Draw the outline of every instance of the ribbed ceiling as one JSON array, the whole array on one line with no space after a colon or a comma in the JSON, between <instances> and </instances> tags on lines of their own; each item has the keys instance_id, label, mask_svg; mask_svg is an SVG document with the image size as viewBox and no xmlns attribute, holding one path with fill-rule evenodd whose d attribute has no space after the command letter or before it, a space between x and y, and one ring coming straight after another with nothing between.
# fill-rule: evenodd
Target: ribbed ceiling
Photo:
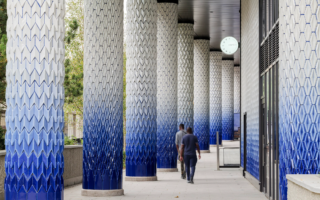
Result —
<instances>
[{"instance_id":1,"label":"ribbed ceiling","mask_svg":"<svg viewBox=\"0 0 320 200\"><path fill-rule=\"evenodd\" d=\"M194 22L195 37L210 37L210 48L220 50L220 44L221 40L225 37L230 36L235 37L240 43L240 0L179 0L179 20L193 20ZM234 57L236 66L240 64L240 50L238 50ZM223 58L234 58L231 56L223 55Z\"/></svg>"}]
</instances>

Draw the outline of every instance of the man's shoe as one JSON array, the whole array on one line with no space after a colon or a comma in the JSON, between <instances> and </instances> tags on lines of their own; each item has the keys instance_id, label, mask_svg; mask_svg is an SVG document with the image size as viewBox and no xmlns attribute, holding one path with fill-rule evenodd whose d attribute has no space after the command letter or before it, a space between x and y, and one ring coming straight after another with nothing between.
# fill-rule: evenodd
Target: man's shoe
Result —
<instances>
[{"instance_id":1,"label":"man's shoe","mask_svg":"<svg viewBox=\"0 0 320 200\"><path fill-rule=\"evenodd\" d=\"M183 174L182 177L184 179L186 179L186 174Z\"/></svg>"},{"instance_id":2,"label":"man's shoe","mask_svg":"<svg viewBox=\"0 0 320 200\"><path fill-rule=\"evenodd\" d=\"M191 180L188 180L188 183L191 183Z\"/></svg>"},{"instance_id":3,"label":"man's shoe","mask_svg":"<svg viewBox=\"0 0 320 200\"><path fill-rule=\"evenodd\" d=\"M193 178L191 178L190 183L193 184L194 184Z\"/></svg>"}]
</instances>

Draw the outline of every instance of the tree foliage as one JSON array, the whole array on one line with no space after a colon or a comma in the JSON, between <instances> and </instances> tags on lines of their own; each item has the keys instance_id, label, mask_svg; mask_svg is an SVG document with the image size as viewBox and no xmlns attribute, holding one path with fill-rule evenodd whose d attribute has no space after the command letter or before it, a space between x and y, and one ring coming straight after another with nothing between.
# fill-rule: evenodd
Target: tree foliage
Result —
<instances>
[{"instance_id":1,"label":"tree foliage","mask_svg":"<svg viewBox=\"0 0 320 200\"><path fill-rule=\"evenodd\" d=\"M0 110L6 107L5 99L6 81L6 66L7 62L6 53L6 48L7 38L6 31L7 11L7 5L6 7L7 1L5 0L0 0Z\"/></svg>"},{"instance_id":2,"label":"tree foliage","mask_svg":"<svg viewBox=\"0 0 320 200\"><path fill-rule=\"evenodd\" d=\"M80 97L83 93L83 67L82 62L75 63L77 66L72 65L71 62L72 62L70 58L65 59L65 80L64 84L65 92L65 97L66 103L73 103L75 98ZM78 22L75 18L74 20L70 22L68 27L67 32L65 39L67 45L70 45L72 41L76 38L77 34L77 31L79 27Z\"/></svg>"},{"instance_id":3,"label":"tree foliage","mask_svg":"<svg viewBox=\"0 0 320 200\"><path fill-rule=\"evenodd\" d=\"M65 46L66 53L65 68L65 81L64 85L65 89L65 104L64 109L66 113L76 112L76 114L80 116L81 121L83 117L83 96L82 98L83 90L83 69L84 47L84 23L83 0L70 0L66 2L66 8L67 14L65 18L66 29ZM68 120L66 114L66 122Z\"/></svg>"}]
</instances>

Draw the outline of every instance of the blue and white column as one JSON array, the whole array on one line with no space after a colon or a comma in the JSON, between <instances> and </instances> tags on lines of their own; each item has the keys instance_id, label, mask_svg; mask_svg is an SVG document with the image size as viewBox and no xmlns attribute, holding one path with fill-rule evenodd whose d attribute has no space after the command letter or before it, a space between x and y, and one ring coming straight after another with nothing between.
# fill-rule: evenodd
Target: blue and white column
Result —
<instances>
[{"instance_id":1,"label":"blue and white column","mask_svg":"<svg viewBox=\"0 0 320 200\"><path fill-rule=\"evenodd\" d=\"M282 0L280 4L279 34L280 38L279 73L279 155L280 161L279 165L280 173L280 191L282 199L287 199L287 174L318 174L320 170L319 144L320 128L320 69L319 65L320 53L319 39L320 41L319 28L319 11L320 7L318 3L313 1L309 2L304 0L300 1ZM292 14L292 10L295 10L295 15Z\"/></svg>"},{"instance_id":2,"label":"blue and white column","mask_svg":"<svg viewBox=\"0 0 320 200\"><path fill-rule=\"evenodd\" d=\"M7 32L8 39L7 46L7 57L8 61L6 69L7 80L6 99L7 106L6 117L6 126L7 130L5 139L6 149L5 165L6 175L4 186L6 200L19 199L63 200L64 188L63 172L64 168L64 160L63 156L64 142L63 128L64 124L64 114L63 110L64 100L64 60L65 56L64 37L65 25L64 27L65 0L55 1L44 0L39 3L33 3L26 1L11 0L7 2L8 13Z\"/></svg>"},{"instance_id":3,"label":"blue and white column","mask_svg":"<svg viewBox=\"0 0 320 200\"><path fill-rule=\"evenodd\" d=\"M210 60L209 56L210 50L210 39L195 39L194 42L194 134L198 137L200 149L203 153L210 153L210 136L209 125L210 127L209 118L209 112L210 106L209 101L210 101L209 78L209 64Z\"/></svg>"},{"instance_id":4,"label":"blue and white column","mask_svg":"<svg viewBox=\"0 0 320 200\"><path fill-rule=\"evenodd\" d=\"M83 125L83 137L84 141L83 148L83 185L82 196L114 196L123 195L122 183L123 159L123 0L109 0L108 3L98 0L84 0L84 7L85 20L84 29L84 91L83 98L84 102Z\"/></svg>"},{"instance_id":5,"label":"blue and white column","mask_svg":"<svg viewBox=\"0 0 320 200\"><path fill-rule=\"evenodd\" d=\"M240 67L238 66L234 66L234 112L235 114L239 114L240 112Z\"/></svg>"},{"instance_id":6,"label":"blue and white column","mask_svg":"<svg viewBox=\"0 0 320 200\"><path fill-rule=\"evenodd\" d=\"M238 130L240 127L240 107L240 87L241 83L240 82L240 66L238 65L236 66L234 66L234 131L238 131Z\"/></svg>"},{"instance_id":7,"label":"blue and white column","mask_svg":"<svg viewBox=\"0 0 320 200\"><path fill-rule=\"evenodd\" d=\"M222 142L222 52L220 51L211 51L210 54L210 145L215 145L217 144L216 139L216 133L219 132L219 143L221 146Z\"/></svg>"},{"instance_id":8,"label":"blue and white column","mask_svg":"<svg viewBox=\"0 0 320 200\"><path fill-rule=\"evenodd\" d=\"M229 140L233 140L234 138L234 60L222 60L222 139L227 141Z\"/></svg>"},{"instance_id":9,"label":"blue and white column","mask_svg":"<svg viewBox=\"0 0 320 200\"><path fill-rule=\"evenodd\" d=\"M193 130L194 104L194 33L193 22L179 22L178 25L178 104L178 110L177 131L180 124L184 124L185 128L191 127Z\"/></svg>"},{"instance_id":10,"label":"blue and white column","mask_svg":"<svg viewBox=\"0 0 320 200\"><path fill-rule=\"evenodd\" d=\"M126 181L153 181L157 180L156 172L157 156L157 96L157 7L157 0L151 0L140 1L132 0L127 0L127 13L126 26L127 36L126 40L127 48L127 75L126 79L127 83L126 93L127 91L126 103L127 107L126 114L127 119L126 124Z\"/></svg>"},{"instance_id":11,"label":"blue and white column","mask_svg":"<svg viewBox=\"0 0 320 200\"><path fill-rule=\"evenodd\" d=\"M175 142L175 136L177 131L176 127L177 123L177 66L178 62L177 49L178 45L177 41L178 37L178 0L164 2L158 1L157 38L157 165L158 171L173 172L178 171L177 166L177 152Z\"/></svg>"}]
</instances>

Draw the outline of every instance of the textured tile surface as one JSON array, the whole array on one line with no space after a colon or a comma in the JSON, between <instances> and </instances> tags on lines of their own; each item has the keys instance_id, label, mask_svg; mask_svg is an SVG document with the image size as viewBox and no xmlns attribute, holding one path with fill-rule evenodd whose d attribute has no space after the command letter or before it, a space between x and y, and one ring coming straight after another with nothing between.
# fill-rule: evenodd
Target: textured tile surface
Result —
<instances>
[{"instance_id":1,"label":"textured tile surface","mask_svg":"<svg viewBox=\"0 0 320 200\"><path fill-rule=\"evenodd\" d=\"M127 83L126 93L127 91L126 103L127 107L126 114L127 119L126 124L126 176L156 176L157 126L156 116L157 102L156 98L157 88L157 0L148 0L144 1L138 0L127 0L126 28L127 34L126 38L127 50L127 75L126 79Z\"/></svg>"},{"instance_id":2,"label":"textured tile surface","mask_svg":"<svg viewBox=\"0 0 320 200\"><path fill-rule=\"evenodd\" d=\"M241 101L241 122L243 123L243 117L246 112L247 114L247 171L257 179L259 180L259 104L260 100L259 95L259 44L259 29L257 28L259 25L259 1L253 0L241 1L243 10L241 13L241 36L242 46L241 61ZM241 133L241 164L243 167L243 150L244 152L243 143L244 139ZM241 123L241 132L244 132L243 125Z\"/></svg>"},{"instance_id":3,"label":"textured tile surface","mask_svg":"<svg viewBox=\"0 0 320 200\"><path fill-rule=\"evenodd\" d=\"M232 60L223 60L222 63L222 139L225 140L233 140L234 138L234 61Z\"/></svg>"},{"instance_id":4,"label":"textured tile surface","mask_svg":"<svg viewBox=\"0 0 320 200\"><path fill-rule=\"evenodd\" d=\"M320 115L320 69L319 65L320 53L319 45L320 35L319 37L320 7L317 1L302 0L298 1L282 0L280 6L280 66L279 70L280 82L279 126L280 132L280 189L283 200L287 198L287 185L286 174L315 174L319 173L320 160L319 155Z\"/></svg>"},{"instance_id":5,"label":"textured tile surface","mask_svg":"<svg viewBox=\"0 0 320 200\"><path fill-rule=\"evenodd\" d=\"M8 19L7 34L8 38L7 49L7 56L8 62L6 70L7 83L6 98L7 105L6 118L6 148L7 152L5 160L6 177L4 186L7 200L18 199L63 199L64 182L62 177L64 164L63 153L64 139L63 135L64 119L63 107L64 103L64 90L63 86L64 76L64 59L65 55L64 40L64 29L65 1L61 0L50 1L44 0L35 2L34 0L9 0L7 4Z\"/></svg>"},{"instance_id":6,"label":"textured tile surface","mask_svg":"<svg viewBox=\"0 0 320 200\"><path fill-rule=\"evenodd\" d=\"M212 51L211 53L210 51L210 144L214 146L217 142L216 141L216 132L219 132L219 144L221 144L222 138L222 52L216 52Z\"/></svg>"},{"instance_id":7,"label":"textured tile surface","mask_svg":"<svg viewBox=\"0 0 320 200\"><path fill-rule=\"evenodd\" d=\"M193 107L194 95L194 39L194 33L193 24L183 23L179 23L178 26L178 115L177 128L181 123L185 125L185 129L189 127L193 128L193 123L194 111Z\"/></svg>"},{"instance_id":8,"label":"textured tile surface","mask_svg":"<svg viewBox=\"0 0 320 200\"><path fill-rule=\"evenodd\" d=\"M178 58L177 54L178 26L178 4L174 3L158 3L157 42L157 168L177 168L177 152L175 144L175 135L177 131L177 66Z\"/></svg>"},{"instance_id":9,"label":"textured tile surface","mask_svg":"<svg viewBox=\"0 0 320 200\"><path fill-rule=\"evenodd\" d=\"M83 130L84 136L83 159L83 188L91 190L109 190L122 188L122 179L123 133L123 1L113 0L84 0L85 13L84 58L84 123Z\"/></svg>"},{"instance_id":10,"label":"textured tile surface","mask_svg":"<svg viewBox=\"0 0 320 200\"><path fill-rule=\"evenodd\" d=\"M210 40L194 40L194 134L198 137L200 149L203 150L209 150L210 143L209 124L209 111L210 107L209 103L210 99L209 86L209 65L210 59L209 55L210 51L209 48Z\"/></svg>"},{"instance_id":11,"label":"textured tile surface","mask_svg":"<svg viewBox=\"0 0 320 200\"><path fill-rule=\"evenodd\" d=\"M240 113L240 67L234 67L234 113Z\"/></svg>"}]
</instances>

